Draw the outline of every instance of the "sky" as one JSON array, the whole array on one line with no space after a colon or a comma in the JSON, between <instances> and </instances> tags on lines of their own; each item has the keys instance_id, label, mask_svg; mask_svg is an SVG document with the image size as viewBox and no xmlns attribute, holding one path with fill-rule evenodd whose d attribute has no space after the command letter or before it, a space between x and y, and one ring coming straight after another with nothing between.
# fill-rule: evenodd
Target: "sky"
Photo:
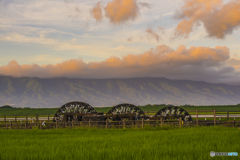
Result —
<instances>
[{"instance_id":1,"label":"sky","mask_svg":"<svg viewBox=\"0 0 240 160\"><path fill-rule=\"evenodd\" d=\"M57 77L80 78L121 78L144 77L163 77L171 79L179 79L203 81L214 83L223 83L233 85L240 85L240 0L147 0L94 0L88 1L82 0L0 0L0 75L24 77L53 78Z\"/></svg>"}]
</instances>

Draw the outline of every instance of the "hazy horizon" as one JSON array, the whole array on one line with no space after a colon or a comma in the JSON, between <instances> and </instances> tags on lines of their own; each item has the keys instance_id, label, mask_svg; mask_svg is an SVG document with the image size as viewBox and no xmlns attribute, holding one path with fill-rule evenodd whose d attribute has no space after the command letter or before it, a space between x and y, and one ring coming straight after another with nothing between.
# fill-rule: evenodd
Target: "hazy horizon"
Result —
<instances>
[{"instance_id":1,"label":"hazy horizon","mask_svg":"<svg viewBox=\"0 0 240 160\"><path fill-rule=\"evenodd\" d=\"M240 84L240 83L238 84L230 84L217 82L213 83L215 82L210 82L202 80L197 80L181 79L177 79L162 77L131 77L127 78L129 77L123 78L78 78L62 77L55 77L45 78L35 77L19 76L21 77L15 76L7 76L0 74L0 78L1 76L3 77L20 78L25 78L42 79L74 79L91 80L104 80L125 79L139 79L148 78L146 79L151 78L149 79L154 78L152 79L157 78L164 79L179 81L187 81L200 82L209 83L216 84L220 84L232 86L238 86L239 88Z\"/></svg>"},{"instance_id":2,"label":"hazy horizon","mask_svg":"<svg viewBox=\"0 0 240 160\"><path fill-rule=\"evenodd\" d=\"M73 101L82 101L94 106L113 106L122 103L129 103L137 105L156 104L172 104L177 106L186 104L193 105L235 105L240 103L240 86L232 86L224 84L216 84L199 81L179 80L172 80L164 78L131 78L125 79L121 78L117 79L95 79L59 78L51 79L29 78L17 78L6 76L0 76L0 105L9 104L14 104L19 107L46 108L59 107L68 102Z\"/></svg>"}]
</instances>

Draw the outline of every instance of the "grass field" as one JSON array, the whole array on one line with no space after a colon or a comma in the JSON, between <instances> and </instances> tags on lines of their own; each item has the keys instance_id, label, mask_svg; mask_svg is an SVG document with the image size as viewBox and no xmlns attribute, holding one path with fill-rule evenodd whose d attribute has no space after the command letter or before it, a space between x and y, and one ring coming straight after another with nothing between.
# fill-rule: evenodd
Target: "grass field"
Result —
<instances>
[{"instance_id":1,"label":"grass field","mask_svg":"<svg viewBox=\"0 0 240 160\"><path fill-rule=\"evenodd\" d=\"M0 116L7 115L30 115L37 115L35 114L44 115L48 115L46 114L54 115L58 109L59 108L7 108L1 109L0 107ZM223 111L226 113L227 110L232 111L240 111L240 105L227 105L223 106L179 106L182 108L186 110L187 111L196 111L194 110L203 111L211 111L211 113L214 109L217 111ZM145 106L140 106L138 107L144 111L158 111L167 106L152 105L149 105ZM96 111L99 112L107 112L112 108L110 107L95 107ZM203 112L199 112L199 114L206 114ZM195 112L190 112L190 114L195 114ZM156 113L149 113L149 115L154 114ZM219 114L221 113L216 113ZM232 114L231 112L230 114Z\"/></svg>"},{"instance_id":2,"label":"grass field","mask_svg":"<svg viewBox=\"0 0 240 160\"><path fill-rule=\"evenodd\" d=\"M108 159L121 160L154 160L152 159L174 160L178 159L180 160L187 159L196 160L219 159L237 159L240 157L210 157L210 151L221 152L239 152L240 150L239 140L240 142L240 129L236 128L218 127L208 127L188 128L176 129L165 127L161 129L159 128L152 129L148 128L140 129L87 129L79 128L75 129L41 130L0 130L0 160L6 160L17 159L21 160L34 159L55 159L59 160L66 159L102 160Z\"/></svg>"},{"instance_id":3,"label":"grass field","mask_svg":"<svg viewBox=\"0 0 240 160\"><path fill-rule=\"evenodd\" d=\"M197 111L195 110L202 111L209 110L213 111L215 109L217 111L224 111L224 112L228 110L231 111L240 111L240 105L216 105L212 106L178 106L186 110L187 111ZM139 108L140 108L144 111L157 111L165 107L168 107L166 106L152 105L149 105L145 106L139 106Z\"/></svg>"},{"instance_id":4,"label":"grass field","mask_svg":"<svg viewBox=\"0 0 240 160\"><path fill-rule=\"evenodd\" d=\"M38 114L40 115L55 114L58 109L59 108L3 108L5 109L0 109L0 115L26 115L26 114L29 115L34 115Z\"/></svg>"}]
</instances>

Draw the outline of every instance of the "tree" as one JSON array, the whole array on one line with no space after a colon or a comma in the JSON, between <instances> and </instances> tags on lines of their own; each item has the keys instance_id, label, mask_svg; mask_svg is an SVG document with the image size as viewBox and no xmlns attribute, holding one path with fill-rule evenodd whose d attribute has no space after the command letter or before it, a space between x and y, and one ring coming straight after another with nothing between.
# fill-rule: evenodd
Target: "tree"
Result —
<instances>
[{"instance_id":1,"label":"tree","mask_svg":"<svg viewBox=\"0 0 240 160\"><path fill-rule=\"evenodd\" d=\"M12 108L14 107L7 105L3 105L5 106L1 106L0 109L8 108Z\"/></svg>"}]
</instances>

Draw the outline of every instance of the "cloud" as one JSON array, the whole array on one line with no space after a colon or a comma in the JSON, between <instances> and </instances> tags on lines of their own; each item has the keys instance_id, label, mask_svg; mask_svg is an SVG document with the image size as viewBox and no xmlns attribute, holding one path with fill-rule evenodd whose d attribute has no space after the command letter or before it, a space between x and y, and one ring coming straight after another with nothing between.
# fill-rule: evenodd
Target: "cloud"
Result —
<instances>
[{"instance_id":1,"label":"cloud","mask_svg":"<svg viewBox=\"0 0 240 160\"><path fill-rule=\"evenodd\" d=\"M238 0L233 0L225 4L224 5L222 0L185 0L185 2L181 9L176 12L175 17L182 20L175 29L174 39L175 38L180 37L187 38L190 33L192 32L194 27L203 24L204 27L207 32L209 37L212 37L221 39L225 38L226 35L231 34L232 34L233 30L237 29L240 25L240 1Z\"/></svg>"},{"instance_id":2,"label":"cloud","mask_svg":"<svg viewBox=\"0 0 240 160\"><path fill-rule=\"evenodd\" d=\"M68 17L74 19L72 20L79 18L82 13L82 11L81 11L79 6L77 6L74 2L74 0L64 0L64 2L66 6L69 10L70 11L72 12L68 15Z\"/></svg>"},{"instance_id":3,"label":"cloud","mask_svg":"<svg viewBox=\"0 0 240 160\"><path fill-rule=\"evenodd\" d=\"M240 59L234 59L232 58L227 61L227 65L231 65L232 66L238 71L240 71Z\"/></svg>"},{"instance_id":4,"label":"cloud","mask_svg":"<svg viewBox=\"0 0 240 160\"><path fill-rule=\"evenodd\" d=\"M58 77L81 78L119 78L142 77L163 77L177 79L183 79L223 83L239 83L240 77L239 71L236 70L235 65L231 65L230 61L235 61L237 65L240 62L229 58L229 49L224 46L218 46L214 48L206 47L194 47L186 48L186 46L181 45L175 50L165 45L160 45L158 46L138 55L129 54L121 58L117 57L112 57L100 62L92 62L86 63L81 59L72 59L61 63L44 65L36 65L38 64L29 65L25 64L20 66L15 60L11 61L6 65L0 67L0 74L21 77L21 76L45 78Z\"/></svg>"},{"instance_id":5,"label":"cloud","mask_svg":"<svg viewBox=\"0 0 240 160\"><path fill-rule=\"evenodd\" d=\"M151 7L149 3L143 2L139 2L138 4L142 7L147 7L145 8L151 9Z\"/></svg>"},{"instance_id":6,"label":"cloud","mask_svg":"<svg viewBox=\"0 0 240 160\"><path fill-rule=\"evenodd\" d=\"M134 38L130 37L126 40L129 42L132 42L132 39Z\"/></svg>"},{"instance_id":7,"label":"cloud","mask_svg":"<svg viewBox=\"0 0 240 160\"><path fill-rule=\"evenodd\" d=\"M114 24L120 24L124 23L128 21L132 21L136 19L138 17L139 13L139 8L136 2L136 0L113 0L113 1L108 3L106 7L104 8L105 12L105 15L108 19L109 17L110 22Z\"/></svg>"},{"instance_id":8,"label":"cloud","mask_svg":"<svg viewBox=\"0 0 240 160\"><path fill-rule=\"evenodd\" d=\"M84 48L86 46L84 45L80 45L74 42L74 38L72 41L61 41L50 38L46 38L44 34L39 34L39 35L35 37L31 36L28 36L16 33L9 33L11 34L3 35L0 34L0 41L6 42L23 43L36 44L40 44L48 46L51 48L53 48L55 50L80 50Z\"/></svg>"},{"instance_id":9,"label":"cloud","mask_svg":"<svg viewBox=\"0 0 240 160\"><path fill-rule=\"evenodd\" d=\"M158 43L160 39L161 41L161 37L158 35L156 30L154 30L150 27L148 27L145 31L148 35L148 37L156 39L156 40ZM159 27L158 30L162 31L163 34L164 30L162 27L161 27Z\"/></svg>"},{"instance_id":10,"label":"cloud","mask_svg":"<svg viewBox=\"0 0 240 160\"><path fill-rule=\"evenodd\" d=\"M98 2L94 8L93 6L93 9L91 11L92 16L96 19L97 22L101 22L102 18L103 18L102 11L101 2Z\"/></svg>"}]
</instances>

